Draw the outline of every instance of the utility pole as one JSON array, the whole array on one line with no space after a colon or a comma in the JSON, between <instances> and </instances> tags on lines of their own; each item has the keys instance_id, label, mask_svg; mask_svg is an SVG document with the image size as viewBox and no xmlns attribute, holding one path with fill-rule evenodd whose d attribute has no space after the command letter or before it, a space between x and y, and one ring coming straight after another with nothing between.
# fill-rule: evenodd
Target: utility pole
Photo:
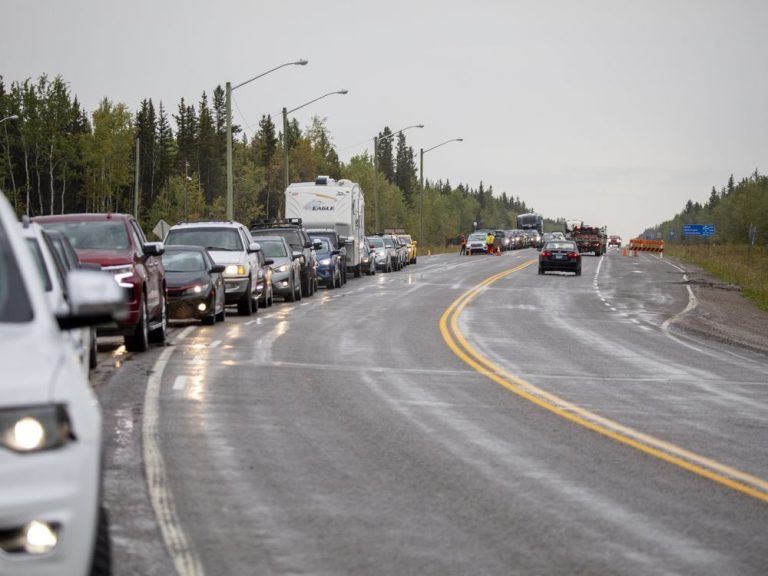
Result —
<instances>
[{"instance_id":1,"label":"utility pole","mask_svg":"<svg viewBox=\"0 0 768 576\"><path fill-rule=\"evenodd\" d=\"M135 142L136 147L135 152L136 155L135 160L135 186L134 197L133 216L137 221L139 218L139 205L140 183L140 139L136 137Z\"/></svg>"},{"instance_id":2,"label":"utility pole","mask_svg":"<svg viewBox=\"0 0 768 576\"><path fill-rule=\"evenodd\" d=\"M226 148L227 170L227 184L226 207L226 216L227 220L234 220L233 211L233 172L232 149L232 124L231 95L232 89L231 82L226 82Z\"/></svg>"}]
</instances>

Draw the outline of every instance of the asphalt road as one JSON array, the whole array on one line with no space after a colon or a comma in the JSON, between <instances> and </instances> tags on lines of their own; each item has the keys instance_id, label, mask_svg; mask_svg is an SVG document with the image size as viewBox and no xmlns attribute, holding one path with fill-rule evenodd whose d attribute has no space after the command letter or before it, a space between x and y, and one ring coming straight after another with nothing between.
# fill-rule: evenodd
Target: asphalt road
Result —
<instances>
[{"instance_id":1,"label":"asphalt road","mask_svg":"<svg viewBox=\"0 0 768 576\"><path fill-rule=\"evenodd\" d=\"M680 270L652 255L625 258L615 249L602 258L584 256L583 275L537 274L533 249L496 256L431 256L400 272L358 279L295 304L279 303L249 319L233 315L214 327L178 326L172 332L170 345L142 355L124 355L104 344L97 389L104 408L108 439L105 492L111 515L116 574L248 574L768 574L768 362L764 356L691 338L675 330L674 320L691 302Z\"/></svg>"}]
</instances>

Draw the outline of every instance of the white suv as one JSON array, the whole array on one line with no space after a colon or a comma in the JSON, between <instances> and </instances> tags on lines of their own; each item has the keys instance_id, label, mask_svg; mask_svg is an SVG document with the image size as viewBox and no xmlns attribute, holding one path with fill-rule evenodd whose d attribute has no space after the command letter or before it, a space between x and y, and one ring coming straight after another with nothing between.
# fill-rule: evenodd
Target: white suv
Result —
<instances>
[{"instance_id":1,"label":"white suv","mask_svg":"<svg viewBox=\"0 0 768 576\"><path fill-rule=\"evenodd\" d=\"M5 196L0 192L0 362L4 373L0 381L0 575L63 575L108 574L110 569L110 552L106 512L101 505L101 465L102 439L100 410L78 358L73 339L65 336L63 331L112 320L116 312L125 307L123 294L109 275L98 271L74 270L66 274L68 309L54 312L44 291L40 276L20 226Z\"/></svg>"},{"instance_id":2,"label":"white suv","mask_svg":"<svg viewBox=\"0 0 768 576\"><path fill-rule=\"evenodd\" d=\"M229 221L222 222L210 222L178 223L170 228L164 240L164 245L191 245L206 248L216 264L226 266L224 274L226 304L237 304L239 314L247 316L258 311L258 301L265 287L259 273L260 267L257 253L261 248L254 242L248 229L240 223Z\"/></svg>"}]
</instances>

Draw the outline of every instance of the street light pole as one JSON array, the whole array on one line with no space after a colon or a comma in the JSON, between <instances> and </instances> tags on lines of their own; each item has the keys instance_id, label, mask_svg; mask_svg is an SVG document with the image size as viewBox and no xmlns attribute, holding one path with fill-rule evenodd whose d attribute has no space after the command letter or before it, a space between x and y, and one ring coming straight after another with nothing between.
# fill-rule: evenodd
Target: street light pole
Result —
<instances>
[{"instance_id":1,"label":"street light pole","mask_svg":"<svg viewBox=\"0 0 768 576\"><path fill-rule=\"evenodd\" d=\"M307 64L308 60L299 60L297 61L285 63L269 70L252 78L233 87L230 82L226 82L226 88L225 92L226 100L226 136L227 142L226 146L227 166L227 179L226 216L228 220L234 220L233 202L234 198L233 187L232 144L232 124L231 95L232 91L264 76L281 68L292 65L299 65L303 66Z\"/></svg>"},{"instance_id":2,"label":"street light pole","mask_svg":"<svg viewBox=\"0 0 768 576\"><path fill-rule=\"evenodd\" d=\"M0 124L8 120L15 120L19 118L18 115L17 115L13 114L15 115L10 115L1 119L0 120Z\"/></svg>"},{"instance_id":3,"label":"street light pole","mask_svg":"<svg viewBox=\"0 0 768 576\"><path fill-rule=\"evenodd\" d=\"M379 140L377 135L373 140L374 172L374 191L375 213L375 221L376 233L380 232L379 203L379 199L377 185L378 166L377 165L377 148ZM385 136L380 140L386 141L411 128L424 128L423 124L409 126Z\"/></svg>"},{"instance_id":4,"label":"street light pole","mask_svg":"<svg viewBox=\"0 0 768 576\"><path fill-rule=\"evenodd\" d=\"M330 92L316 98L290 110L286 110L284 106L282 110L283 122L283 142L284 164L284 176L285 190L289 185L288 149L288 143L287 132L288 128L287 115L329 96L337 94L346 95L349 90L344 89L336 91ZM269 202L269 197L267 203L267 216L268 218Z\"/></svg>"},{"instance_id":5,"label":"street light pole","mask_svg":"<svg viewBox=\"0 0 768 576\"><path fill-rule=\"evenodd\" d=\"M426 150L422 148L420 150L420 228L419 243L423 245L424 241L423 228L423 218L424 210L423 206L424 188L424 181L423 160L424 154L451 142L462 142L463 138L454 138L441 143Z\"/></svg>"}]
</instances>

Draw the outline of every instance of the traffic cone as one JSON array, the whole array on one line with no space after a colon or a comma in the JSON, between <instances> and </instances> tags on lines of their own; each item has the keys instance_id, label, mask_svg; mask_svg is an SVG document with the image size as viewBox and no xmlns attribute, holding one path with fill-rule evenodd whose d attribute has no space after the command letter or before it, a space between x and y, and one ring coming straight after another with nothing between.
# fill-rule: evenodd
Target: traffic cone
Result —
<instances>
[{"instance_id":1,"label":"traffic cone","mask_svg":"<svg viewBox=\"0 0 768 576\"><path fill-rule=\"evenodd\" d=\"M497 256L501 256L502 254L501 249L502 248L498 247L496 249L496 254Z\"/></svg>"},{"instance_id":2,"label":"traffic cone","mask_svg":"<svg viewBox=\"0 0 768 576\"><path fill-rule=\"evenodd\" d=\"M623 249L623 255L625 258L628 254L628 250L626 246Z\"/></svg>"}]
</instances>

